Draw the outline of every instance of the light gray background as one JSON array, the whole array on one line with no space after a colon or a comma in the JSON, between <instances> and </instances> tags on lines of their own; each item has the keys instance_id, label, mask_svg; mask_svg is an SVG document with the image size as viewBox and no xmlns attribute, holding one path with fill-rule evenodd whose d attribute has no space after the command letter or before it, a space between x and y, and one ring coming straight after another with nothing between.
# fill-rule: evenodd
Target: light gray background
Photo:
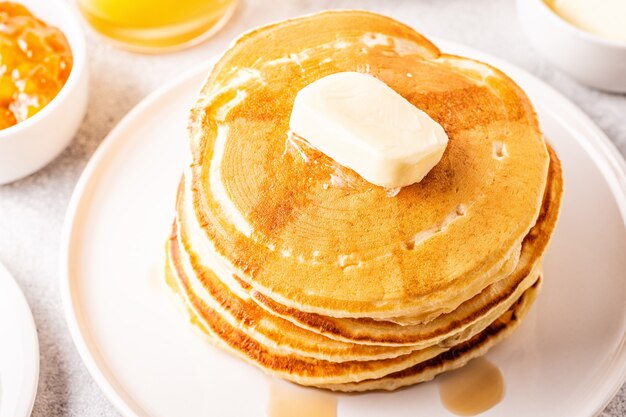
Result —
<instances>
[{"instance_id":1,"label":"light gray background","mask_svg":"<svg viewBox=\"0 0 626 417\"><path fill-rule=\"evenodd\" d=\"M409 24L426 34L459 42L503 58L539 76L577 104L597 123L618 146L622 154L626 154L626 96L605 94L582 86L549 67L530 47L521 31L512 0L347 0L337 1L315 0L244 0L232 20L217 36L194 48L174 54L150 56L132 54L113 48L96 35L87 30L91 77L90 98L87 115L74 142L63 154L42 171L16 183L0 187L0 259L14 275L23 289L33 311L39 334L41 357L41 371L38 393L33 415L39 417L66 416L115 416L119 415L102 394L85 369L71 341L63 316L58 287L58 265L59 239L66 207L76 181L87 161L110 129L136 104L150 92L181 72L221 52L234 37L251 27L271 21L326 8L364 8L382 12ZM626 417L626 386L603 412L602 417Z\"/></svg>"}]
</instances>

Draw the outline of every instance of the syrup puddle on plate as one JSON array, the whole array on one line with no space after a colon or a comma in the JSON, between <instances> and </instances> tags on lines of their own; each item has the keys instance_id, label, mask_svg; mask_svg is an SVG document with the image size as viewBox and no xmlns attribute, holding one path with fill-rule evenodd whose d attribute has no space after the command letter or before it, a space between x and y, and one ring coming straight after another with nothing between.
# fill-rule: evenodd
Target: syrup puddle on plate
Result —
<instances>
[{"instance_id":1,"label":"syrup puddle on plate","mask_svg":"<svg viewBox=\"0 0 626 417\"><path fill-rule=\"evenodd\" d=\"M312 388L303 388L295 386L285 382L273 381L270 384L269 404L267 410L267 417L337 417L337 400L335 396L331 394L322 392Z\"/></svg>"},{"instance_id":2,"label":"syrup puddle on plate","mask_svg":"<svg viewBox=\"0 0 626 417\"><path fill-rule=\"evenodd\" d=\"M500 369L485 358L478 358L472 360L463 368L441 375L438 379L439 394L444 407L454 414L461 416L473 416L489 410L500 402L504 394L504 382Z\"/></svg>"}]
</instances>

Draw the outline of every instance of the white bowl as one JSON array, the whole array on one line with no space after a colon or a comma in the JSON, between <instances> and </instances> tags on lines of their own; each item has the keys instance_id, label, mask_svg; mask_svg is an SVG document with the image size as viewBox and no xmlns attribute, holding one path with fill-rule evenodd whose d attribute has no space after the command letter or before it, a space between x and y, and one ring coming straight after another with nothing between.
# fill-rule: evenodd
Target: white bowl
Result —
<instances>
[{"instance_id":1,"label":"white bowl","mask_svg":"<svg viewBox=\"0 0 626 417\"><path fill-rule=\"evenodd\" d=\"M80 23L74 12L64 0L16 0L24 5L37 17L49 25L58 27L65 35L70 45L73 56L73 68L66 83L53 100L34 116L9 128L0 130L0 184L4 184L26 176L43 167L58 155L70 142L78 129L86 111L88 90L88 78L85 40Z\"/></svg>"},{"instance_id":2,"label":"white bowl","mask_svg":"<svg viewBox=\"0 0 626 417\"><path fill-rule=\"evenodd\" d=\"M614 92L626 92L626 43L605 38L586 32L563 19L547 6L543 0L517 0L518 12L522 25L532 45L553 65L577 80L592 87Z\"/></svg>"}]
</instances>

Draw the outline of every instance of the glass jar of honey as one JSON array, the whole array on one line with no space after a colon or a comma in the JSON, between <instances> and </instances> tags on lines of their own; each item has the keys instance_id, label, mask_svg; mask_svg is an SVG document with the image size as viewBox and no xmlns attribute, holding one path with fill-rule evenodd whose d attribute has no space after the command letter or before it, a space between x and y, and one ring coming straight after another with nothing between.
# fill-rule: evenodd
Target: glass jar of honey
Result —
<instances>
[{"instance_id":1,"label":"glass jar of honey","mask_svg":"<svg viewBox=\"0 0 626 417\"><path fill-rule=\"evenodd\" d=\"M228 20L236 5L236 0L76 0L79 8L85 18L96 31L124 47L141 52L157 52L180 48L199 42L214 33Z\"/></svg>"}]
</instances>

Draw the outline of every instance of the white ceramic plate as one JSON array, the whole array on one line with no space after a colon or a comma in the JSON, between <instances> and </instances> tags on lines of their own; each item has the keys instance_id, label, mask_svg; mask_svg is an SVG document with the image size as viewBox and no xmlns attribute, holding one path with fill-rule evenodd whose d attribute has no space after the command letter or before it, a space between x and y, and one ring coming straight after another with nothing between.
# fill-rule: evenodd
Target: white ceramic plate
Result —
<instances>
[{"instance_id":1,"label":"white ceramic plate","mask_svg":"<svg viewBox=\"0 0 626 417\"><path fill-rule=\"evenodd\" d=\"M76 346L95 380L123 415L163 417L226 416L265 416L269 393L268 377L249 365L208 345L190 326L186 317L172 302L160 278L163 247L172 220L175 190L186 158L187 142L185 128L189 110L210 66L197 69L159 90L134 109L110 134L90 162L78 184L68 211L64 234L61 279L67 318ZM566 189L561 219L545 262L545 285L536 305L515 335L488 353L489 359L501 368L507 385L504 400L484 416L590 416L599 412L626 379L626 170L624 161L601 131L577 108L547 85L513 66L448 42L440 42L442 49L492 62L518 81L534 101L545 132L564 163ZM338 417L395 416L435 416L449 415L440 402L435 383L427 383L397 392L338 396Z\"/></svg>"},{"instance_id":2,"label":"white ceramic plate","mask_svg":"<svg viewBox=\"0 0 626 417\"><path fill-rule=\"evenodd\" d=\"M5 267L0 262L0 417L26 417L30 416L36 395L39 372L39 356L37 332L30 309L19 287Z\"/></svg>"}]
</instances>

